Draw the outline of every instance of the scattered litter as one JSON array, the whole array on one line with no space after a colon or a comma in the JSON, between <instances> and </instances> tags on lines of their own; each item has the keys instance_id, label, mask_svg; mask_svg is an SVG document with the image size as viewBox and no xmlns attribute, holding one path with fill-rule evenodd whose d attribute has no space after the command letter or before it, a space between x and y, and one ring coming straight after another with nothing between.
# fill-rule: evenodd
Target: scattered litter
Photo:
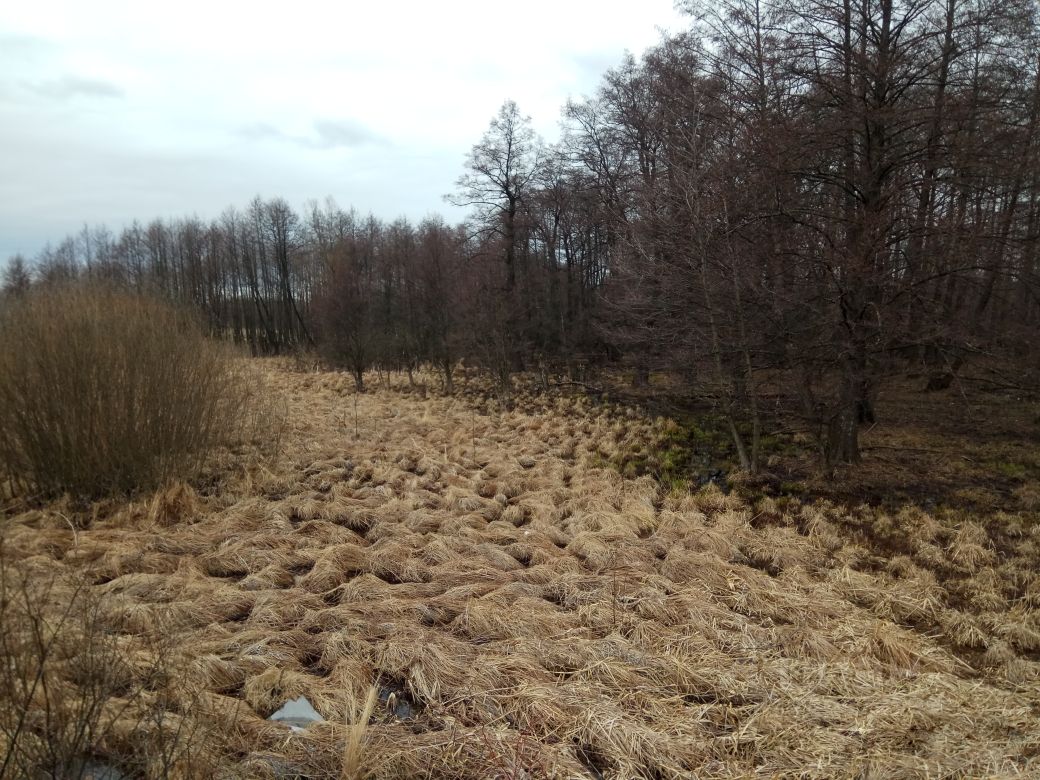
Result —
<instances>
[{"instance_id":1,"label":"scattered litter","mask_svg":"<svg viewBox=\"0 0 1040 780\"><path fill-rule=\"evenodd\" d=\"M82 766L77 776L85 780L128 780L127 776L117 769L105 763L91 760L87 760Z\"/></svg>"},{"instance_id":2,"label":"scattered litter","mask_svg":"<svg viewBox=\"0 0 1040 780\"><path fill-rule=\"evenodd\" d=\"M317 712L306 698L302 696L287 702L268 719L286 724L295 732L301 732L311 723L324 721L323 717Z\"/></svg>"}]
</instances>

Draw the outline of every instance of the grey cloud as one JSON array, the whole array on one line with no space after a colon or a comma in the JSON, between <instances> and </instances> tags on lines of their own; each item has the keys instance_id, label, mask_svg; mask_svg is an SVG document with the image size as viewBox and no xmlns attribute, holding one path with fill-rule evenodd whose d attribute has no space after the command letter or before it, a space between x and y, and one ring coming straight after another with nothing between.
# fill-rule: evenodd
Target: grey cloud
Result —
<instances>
[{"instance_id":1,"label":"grey cloud","mask_svg":"<svg viewBox=\"0 0 1040 780\"><path fill-rule=\"evenodd\" d=\"M313 123L317 138L312 142L313 148L328 149L340 147L354 147L374 143L378 143L382 140L361 124L350 120L318 120Z\"/></svg>"},{"instance_id":2,"label":"grey cloud","mask_svg":"<svg viewBox=\"0 0 1040 780\"><path fill-rule=\"evenodd\" d=\"M245 138L249 140L281 140L290 141L294 140L291 136L279 130L275 127L267 123L258 122L242 127L239 132Z\"/></svg>"},{"instance_id":3,"label":"grey cloud","mask_svg":"<svg viewBox=\"0 0 1040 780\"><path fill-rule=\"evenodd\" d=\"M313 122L313 135L301 136L287 133L268 123L255 123L242 128L240 132L246 138L252 140L271 140L287 142L304 148L320 150L329 150L339 148L355 148L368 145L384 145L385 140L360 123L350 120L319 119Z\"/></svg>"},{"instance_id":4,"label":"grey cloud","mask_svg":"<svg viewBox=\"0 0 1040 780\"><path fill-rule=\"evenodd\" d=\"M97 98L121 98L125 95L121 87L111 82L98 79L86 78L73 75L66 75L59 78L25 85L30 90L40 96L53 99L64 100L78 97Z\"/></svg>"},{"instance_id":5,"label":"grey cloud","mask_svg":"<svg viewBox=\"0 0 1040 780\"><path fill-rule=\"evenodd\" d=\"M43 38L34 36L5 33L0 33L0 60L14 61L19 60L30 60L55 48L51 42Z\"/></svg>"},{"instance_id":6,"label":"grey cloud","mask_svg":"<svg viewBox=\"0 0 1040 780\"><path fill-rule=\"evenodd\" d=\"M217 218L227 206L245 207L254 195L283 197L298 208L311 199L333 196L339 203L390 218L404 214L417 221L436 208L445 183L456 177L457 160L462 158L463 149L414 154L387 144L370 147L369 153L348 161L326 159L321 155L302 153L299 144L287 143L260 151L246 144L191 152L104 144L108 139L91 139L73 135L29 134L0 122L0 148L8 150L10 167L0 179L0 262L18 252L32 258L47 242L57 243L86 224L106 224L116 232L135 219L145 223L157 217L174 218L193 213L204 219ZM247 129L254 135L271 137L274 128L258 124ZM373 184L388 180L401 184L400 188L379 188ZM462 211L446 214L461 221Z\"/></svg>"}]
</instances>

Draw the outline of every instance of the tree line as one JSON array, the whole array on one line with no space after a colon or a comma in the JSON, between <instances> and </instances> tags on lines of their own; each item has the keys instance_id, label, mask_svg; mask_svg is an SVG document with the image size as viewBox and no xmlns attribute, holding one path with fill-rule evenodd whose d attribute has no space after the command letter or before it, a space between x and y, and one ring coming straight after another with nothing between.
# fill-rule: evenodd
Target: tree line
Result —
<instances>
[{"instance_id":1,"label":"tree line","mask_svg":"<svg viewBox=\"0 0 1040 780\"><path fill-rule=\"evenodd\" d=\"M973 355L1000 355L1033 367L1040 316L1040 164L1040 63L1036 3L1024 0L693 0L683 3L690 27L607 72L595 94L564 106L561 141L544 144L515 103L506 102L471 151L450 200L471 210L466 224L385 222L323 203L296 213L282 200L259 200L208 223L195 218L131 226L117 235L90 228L36 257L31 274L40 283L86 273L197 306L212 331L266 354L312 345L353 373L360 388L366 367L437 366L449 391L457 361L479 364L507 388L513 372L549 366L624 365L637 385L662 369L682 380L686 394L712 403L726 419L742 466L757 469L762 431L777 414L796 415L812 435L826 466L859 460L859 429L874 418L874 401L886 378L913 365L925 368L939 388ZM7 270L7 288L19 289L29 282L28 264L17 258Z\"/></svg>"}]
</instances>

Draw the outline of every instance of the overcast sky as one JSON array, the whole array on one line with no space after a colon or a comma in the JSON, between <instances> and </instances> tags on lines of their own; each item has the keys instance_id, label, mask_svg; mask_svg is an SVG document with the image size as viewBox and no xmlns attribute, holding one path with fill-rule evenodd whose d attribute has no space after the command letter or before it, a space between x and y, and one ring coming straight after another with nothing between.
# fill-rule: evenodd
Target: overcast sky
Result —
<instances>
[{"instance_id":1,"label":"overcast sky","mask_svg":"<svg viewBox=\"0 0 1040 780\"><path fill-rule=\"evenodd\" d=\"M618 63L626 50L637 54L659 39L659 29L676 30L684 24L669 0L562 0L405 2L401 0L299 0L289 3L182 0L175 3L103 0L38 0L0 3L0 263L16 251L30 256L87 223L119 228L131 221L191 214L212 218L229 205L244 206L253 195L285 197L294 207L331 195L342 205L390 219L403 215L416 219L437 211L454 220L462 215L442 200L461 171L465 156L505 99L514 99L548 141L557 137L560 108L568 98L592 93L605 69Z\"/></svg>"}]
</instances>

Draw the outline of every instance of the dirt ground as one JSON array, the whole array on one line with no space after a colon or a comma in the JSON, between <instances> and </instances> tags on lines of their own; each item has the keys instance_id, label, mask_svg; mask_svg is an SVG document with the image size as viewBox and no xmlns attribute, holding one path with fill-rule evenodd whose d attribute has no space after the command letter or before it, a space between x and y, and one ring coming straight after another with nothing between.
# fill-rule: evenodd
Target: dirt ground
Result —
<instances>
[{"instance_id":1,"label":"dirt ground","mask_svg":"<svg viewBox=\"0 0 1040 780\"><path fill-rule=\"evenodd\" d=\"M4 556L38 578L53 572L87 580L112 634L144 656L137 638L163 633L163 655L176 672L156 694L166 709L192 722L201 747L177 769L185 777L341 777L349 729L371 688L377 705L360 740L360 776L377 778L1020 777L1040 775L1040 529L1013 505L974 514L840 505L789 495L748 501L710 487L696 492L663 487L648 476L628 480L605 464L618 452L653 445L667 424L619 406L602 407L582 398L522 398L512 411L395 386L354 395L352 379L333 373L297 373L269 362L271 391L284 397L288 412L278 460L259 460L247 453L223 453L202 480L138 499L77 508L63 502L19 512L4 521ZM266 719L287 700L303 694L327 720L298 733ZM133 735L113 729L100 756L116 764ZM89 513L87 528L69 527Z\"/></svg>"}]
</instances>

